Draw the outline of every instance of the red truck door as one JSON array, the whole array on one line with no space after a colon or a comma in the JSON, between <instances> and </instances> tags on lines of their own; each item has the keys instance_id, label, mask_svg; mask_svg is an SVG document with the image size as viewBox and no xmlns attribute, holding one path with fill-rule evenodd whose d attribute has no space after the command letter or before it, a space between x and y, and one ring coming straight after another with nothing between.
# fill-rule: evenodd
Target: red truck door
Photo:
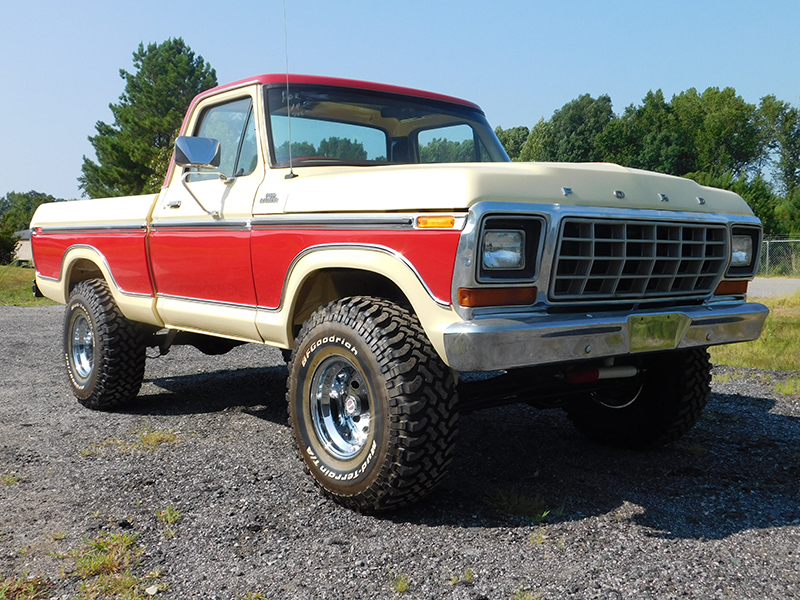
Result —
<instances>
[{"instance_id":1,"label":"red truck door","mask_svg":"<svg viewBox=\"0 0 800 600\"><path fill-rule=\"evenodd\" d=\"M258 136L255 88L226 92L207 100L197 107L187 130L190 135L216 139L220 142L220 166L218 170L190 169L175 168L167 189L162 192L153 214L149 244L159 314L169 327L215 333L252 341L261 341L255 326L256 298L251 266L250 245L250 219L253 202L265 173Z\"/></svg>"}]
</instances>

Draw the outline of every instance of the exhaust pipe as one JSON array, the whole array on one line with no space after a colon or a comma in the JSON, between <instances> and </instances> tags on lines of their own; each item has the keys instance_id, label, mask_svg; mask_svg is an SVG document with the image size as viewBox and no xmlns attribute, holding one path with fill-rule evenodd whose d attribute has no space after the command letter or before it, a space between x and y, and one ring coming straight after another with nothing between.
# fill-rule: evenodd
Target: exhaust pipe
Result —
<instances>
[{"instance_id":1,"label":"exhaust pipe","mask_svg":"<svg viewBox=\"0 0 800 600\"><path fill-rule=\"evenodd\" d=\"M571 384L581 384L592 383L600 380L630 378L634 377L639 373L639 369L634 366L612 366L608 367L596 367L572 371L566 376L566 381Z\"/></svg>"}]
</instances>

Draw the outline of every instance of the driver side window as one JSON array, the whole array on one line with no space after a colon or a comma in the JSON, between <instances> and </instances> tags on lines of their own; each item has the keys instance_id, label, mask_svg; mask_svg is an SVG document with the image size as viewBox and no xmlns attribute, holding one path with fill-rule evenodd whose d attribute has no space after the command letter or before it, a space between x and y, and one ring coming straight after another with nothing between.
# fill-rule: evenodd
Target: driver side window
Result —
<instances>
[{"instance_id":1,"label":"driver side window","mask_svg":"<svg viewBox=\"0 0 800 600\"><path fill-rule=\"evenodd\" d=\"M211 107L205 111L194 136L215 139L220 142L220 164L218 170L200 169L197 175L192 175L191 181L213 179L221 172L228 177L238 177L248 175L254 171L258 159L256 130L252 106L252 101L249 97Z\"/></svg>"}]
</instances>

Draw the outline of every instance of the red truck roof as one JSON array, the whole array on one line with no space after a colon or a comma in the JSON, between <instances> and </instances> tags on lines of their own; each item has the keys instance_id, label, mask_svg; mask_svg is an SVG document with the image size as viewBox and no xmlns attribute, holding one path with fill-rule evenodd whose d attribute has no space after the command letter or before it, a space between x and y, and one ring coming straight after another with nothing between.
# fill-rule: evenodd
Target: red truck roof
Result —
<instances>
[{"instance_id":1,"label":"red truck roof","mask_svg":"<svg viewBox=\"0 0 800 600\"><path fill-rule=\"evenodd\" d=\"M289 84L311 84L344 87L398 94L429 99L458 104L479 110L479 106L466 100L446 95L411 88L351 79L308 75L288 74ZM287 74L264 74L215 87L200 94L198 98L249 83L260 83L265 85L276 84L286 84Z\"/></svg>"}]
</instances>

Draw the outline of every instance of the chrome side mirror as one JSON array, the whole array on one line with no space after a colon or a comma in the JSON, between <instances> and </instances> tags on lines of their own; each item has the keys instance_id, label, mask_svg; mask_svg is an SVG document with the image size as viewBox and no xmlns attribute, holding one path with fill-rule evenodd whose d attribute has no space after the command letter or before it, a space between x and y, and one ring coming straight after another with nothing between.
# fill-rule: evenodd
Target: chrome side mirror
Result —
<instances>
[{"instance_id":1,"label":"chrome side mirror","mask_svg":"<svg viewBox=\"0 0 800 600\"><path fill-rule=\"evenodd\" d=\"M213 168L218 168L220 164L220 144L218 140L209 138L186 136L179 136L176 141L174 150L175 164L180 167Z\"/></svg>"},{"instance_id":2,"label":"chrome side mirror","mask_svg":"<svg viewBox=\"0 0 800 600\"><path fill-rule=\"evenodd\" d=\"M220 143L217 139L187 136L179 136L175 141L174 156L175 164L179 167L189 167L203 169L217 169L220 164ZM208 210L193 192L187 184L187 180L192 174L191 170L183 173L180 180L184 188L203 211L214 218L220 218L220 210ZM226 183L234 180L227 178L223 173L218 173L219 177Z\"/></svg>"}]
</instances>

